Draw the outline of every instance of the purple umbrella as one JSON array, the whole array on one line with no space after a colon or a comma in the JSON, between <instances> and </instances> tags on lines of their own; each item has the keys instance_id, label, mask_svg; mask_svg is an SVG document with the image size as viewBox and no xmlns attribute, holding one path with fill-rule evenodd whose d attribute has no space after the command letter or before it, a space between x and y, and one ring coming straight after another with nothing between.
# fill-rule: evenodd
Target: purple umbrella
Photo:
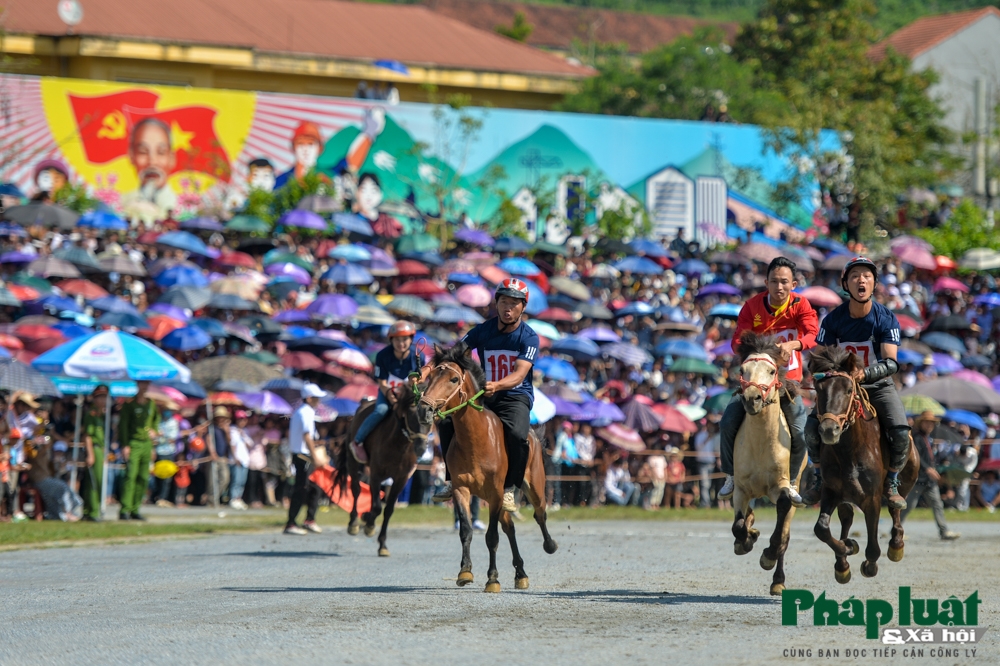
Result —
<instances>
[{"instance_id":1,"label":"purple umbrella","mask_svg":"<svg viewBox=\"0 0 1000 666\"><path fill-rule=\"evenodd\" d=\"M628 402L623 406L624 424L628 427L641 432L653 432L660 429L662 418L649 406L634 399Z\"/></svg>"},{"instance_id":2,"label":"purple umbrella","mask_svg":"<svg viewBox=\"0 0 1000 666\"><path fill-rule=\"evenodd\" d=\"M271 276L283 276L291 278L301 285L310 285L312 281L310 274L306 270L295 264L289 263L281 263L279 264L270 264L265 269L265 273Z\"/></svg>"},{"instance_id":3,"label":"purple umbrella","mask_svg":"<svg viewBox=\"0 0 1000 666\"><path fill-rule=\"evenodd\" d=\"M583 330L578 333L578 337L589 339L598 342L621 342L621 337L611 329L606 327L591 327Z\"/></svg>"},{"instance_id":4,"label":"purple umbrella","mask_svg":"<svg viewBox=\"0 0 1000 666\"><path fill-rule=\"evenodd\" d=\"M993 388L999 393L1000 393L1000 375L999 375L995 377L994 377L992 381Z\"/></svg>"},{"instance_id":5,"label":"purple umbrella","mask_svg":"<svg viewBox=\"0 0 1000 666\"><path fill-rule=\"evenodd\" d=\"M245 406L255 411L266 414L271 414L288 415L292 413L292 409L288 402L276 394L270 391L264 390L265 391L250 393L237 393L235 394Z\"/></svg>"},{"instance_id":6,"label":"purple umbrella","mask_svg":"<svg viewBox=\"0 0 1000 666\"><path fill-rule=\"evenodd\" d=\"M310 321L311 317L309 313L302 310L288 310L280 312L272 317L273 320L282 323L288 323Z\"/></svg>"},{"instance_id":7,"label":"purple umbrella","mask_svg":"<svg viewBox=\"0 0 1000 666\"><path fill-rule=\"evenodd\" d=\"M581 413L580 408L575 404L557 396L550 397L550 401L555 405L555 413L557 416L561 416L573 418L578 418Z\"/></svg>"},{"instance_id":8,"label":"purple umbrella","mask_svg":"<svg viewBox=\"0 0 1000 666\"><path fill-rule=\"evenodd\" d=\"M933 364L939 374L946 374L958 371L964 369L961 363L953 358L951 355L942 353L932 353Z\"/></svg>"},{"instance_id":9,"label":"purple umbrella","mask_svg":"<svg viewBox=\"0 0 1000 666\"><path fill-rule=\"evenodd\" d=\"M279 221L284 226L325 231L328 227L327 222L321 217L312 211L306 210L293 210L282 216Z\"/></svg>"},{"instance_id":10,"label":"purple umbrella","mask_svg":"<svg viewBox=\"0 0 1000 666\"><path fill-rule=\"evenodd\" d=\"M495 244L495 240L486 232L481 230L463 228L456 232L454 236L455 239L474 245L491 247Z\"/></svg>"},{"instance_id":11,"label":"purple umbrella","mask_svg":"<svg viewBox=\"0 0 1000 666\"><path fill-rule=\"evenodd\" d=\"M348 335L344 331L333 329L319 330L316 334L321 337L344 342L353 347L355 347L354 343Z\"/></svg>"},{"instance_id":12,"label":"purple umbrella","mask_svg":"<svg viewBox=\"0 0 1000 666\"><path fill-rule=\"evenodd\" d=\"M188 322L191 317L185 310L176 306L166 303L156 303L148 308L148 311L159 313L182 322Z\"/></svg>"},{"instance_id":13,"label":"purple umbrella","mask_svg":"<svg viewBox=\"0 0 1000 666\"><path fill-rule=\"evenodd\" d=\"M740 289L726 283L713 283L700 288L696 297L698 298L710 295L739 296L742 293Z\"/></svg>"},{"instance_id":14,"label":"purple umbrella","mask_svg":"<svg viewBox=\"0 0 1000 666\"><path fill-rule=\"evenodd\" d=\"M319 315L346 318L354 315L358 309L358 305L351 297L341 294L323 294L318 297L304 309L306 313Z\"/></svg>"},{"instance_id":15,"label":"purple umbrella","mask_svg":"<svg viewBox=\"0 0 1000 666\"><path fill-rule=\"evenodd\" d=\"M625 420L625 415L617 405L600 400L590 400L583 403L580 408L587 413L595 415L592 420L604 420L620 422Z\"/></svg>"},{"instance_id":16,"label":"purple umbrella","mask_svg":"<svg viewBox=\"0 0 1000 666\"><path fill-rule=\"evenodd\" d=\"M223 225L214 219L206 217L198 217L182 221L179 225L181 229L190 229L212 231L221 231L224 229Z\"/></svg>"},{"instance_id":17,"label":"purple umbrella","mask_svg":"<svg viewBox=\"0 0 1000 666\"><path fill-rule=\"evenodd\" d=\"M39 258L38 255L30 254L15 251L13 252L8 252L0 255L0 263L29 263Z\"/></svg>"}]
</instances>

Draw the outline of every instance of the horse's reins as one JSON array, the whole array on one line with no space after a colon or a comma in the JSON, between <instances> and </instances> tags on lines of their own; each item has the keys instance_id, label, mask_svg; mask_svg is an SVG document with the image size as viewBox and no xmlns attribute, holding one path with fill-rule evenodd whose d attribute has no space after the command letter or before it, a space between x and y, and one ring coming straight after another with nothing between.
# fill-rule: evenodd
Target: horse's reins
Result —
<instances>
[{"instance_id":1,"label":"horse's reins","mask_svg":"<svg viewBox=\"0 0 1000 666\"><path fill-rule=\"evenodd\" d=\"M777 401L778 397L777 391L770 400L766 399L771 390L780 386L781 384L776 363L768 356L763 354L755 354L747 358L744 363L752 360L756 362L764 362L774 367L775 371L774 379L768 384L762 384L745 380L741 374L739 378L740 384L740 394L742 395L748 387L755 387L760 391L762 400L767 404L772 404ZM759 358L754 357L759 356Z\"/></svg>"},{"instance_id":2,"label":"horse's reins","mask_svg":"<svg viewBox=\"0 0 1000 666\"><path fill-rule=\"evenodd\" d=\"M846 413L836 414L828 412L817 415L820 422L830 419L836 423L844 430L855 422L858 416L867 421L872 420L876 415L875 409L870 402L866 389L852 376L847 373L838 371L823 373L814 373L813 378L816 383L832 377L842 377L850 380L851 388L851 395Z\"/></svg>"},{"instance_id":3,"label":"horse's reins","mask_svg":"<svg viewBox=\"0 0 1000 666\"><path fill-rule=\"evenodd\" d=\"M435 414L438 418L442 419L468 406L479 411L484 411L484 406L480 404L476 404L475 401L484 394L485 390L481 390L471 397L463 401L456 406L446 410L442 410L431 404L423 398L420 399L435 410ZM446 398L436 403L444 407L455 395L460 393L461 398L465 396L464 387L464 373L460 370L453 368L450 364L443 364L441 367L457 375L460 381L459 386Z\"/></svg>"}]
</instances>

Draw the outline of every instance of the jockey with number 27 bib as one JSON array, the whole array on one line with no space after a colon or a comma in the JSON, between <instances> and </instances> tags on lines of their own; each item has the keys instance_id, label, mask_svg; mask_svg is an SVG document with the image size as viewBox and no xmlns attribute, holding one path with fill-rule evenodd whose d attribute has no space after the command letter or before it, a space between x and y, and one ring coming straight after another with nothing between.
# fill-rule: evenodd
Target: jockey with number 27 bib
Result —
<instances>
[{"instance_id":1,"label":"jockey with number 27 bib","mask_svg":"<svg viewBox=\"0 0 1000 666\"><path fill-rule=\"evenodd\" d=\"M502 421L508 462L507 474L504 483L503 511L516 512L513 491L523 483L529 456L528 436L530 427L530 413L534 398L531 373L539 347L539 339L534 330L521 321L529 296L526 283L516 278L507 278L499 285L494 296L497 315L471 329L460 342L477 351L487 382L483 388L484 404ZM438 427L444 459L454 434L454 427L449 419L444 419ZM451 498L450 481L443 491L434 496L435 501L444 501Z\"/></svg>"},{"instance_id":2,"label":"jockey with number 27 bib","mask_svg":"<svg viewBox=\"0 0 1000 666\"><path fill-rule=\"evenodd\" d=\"M906 463L910 445L910 428L903 405L891 377L898 371L896 356L900 340L900 325L895 315L888 308L872 300L878 279L877 266L868 258L856 257L846 264L841 279L841 287L850 295L850 300L831 311L823 321L817 339L817 344L838 346L855 354L864 369L858 370L854 378L866 389L869 399L877 414L882 434L888 439L890 455L884 492L890 508L906 509L906 502L899 492L898 473ZM810 456L815 466L815 482L802 498L808 503L817 503L820 498L821 481L819 457L821 443L818 420L814 412L809 416L806 427L806 439Z\"/></svg>"},{"instance_id":3,"label":"jockey with number 27 bib","mask_svg":"<svg viewBox=\"0 0 1000 666\"><path fill-rule=\"evenodd\" d=\"M769 264L766 275L767 290L749 299L743 306L739 314L733 339L734 350L738 345L742 334L746 332L775 336L783 357L786 361L786 380L800 382L802 378L802 364L801 351L815 346L818 329L817 314L808 301L792 292L796 284L794 273L796 264L784 257L777 257ZM722 471L727 474L725 483L718 495L722 500L732 496L734 488L733 469L734 447L735 441L746 414L742 399L735 394L726 409L720 422L720 455ZM806 449L805 430L807 413L801 397L797 396L793 403L781 399L781 405L789 430L791 442L790 474L791 478L790 497L794 505L801 505L802 501L797 492L796 472L801 466Z\"/></svg>"}]
</instances>

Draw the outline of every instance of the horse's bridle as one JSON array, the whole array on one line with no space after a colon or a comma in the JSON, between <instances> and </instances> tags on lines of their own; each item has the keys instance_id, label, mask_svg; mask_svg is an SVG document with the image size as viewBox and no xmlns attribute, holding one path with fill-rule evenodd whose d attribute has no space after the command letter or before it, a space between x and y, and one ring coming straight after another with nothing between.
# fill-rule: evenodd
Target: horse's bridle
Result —
<instances>
[{"instance_id":1,"label":"horse's bridle","mask_svg":"<svg viewBox=\"0 0 1000 666\"><path fill-rule=\"evenodd\" d=\"M407 424L407 418L404 416L400 421L401 430L408 441L421 440L426 442L428 435L420 433L414 434L409 428ZM410 388L414 396L415 404L420 404L422 393L418 385L414 381ZM407 379L411 379L415 376L419 378L420 372L410 372Z\"/></svg>"},{"instance_id":2,"label":"horse's bridle","mask_svg":"<svg viewBox=\"0 0 1000 666\"><path fill-rule=\"evenodd\" d=\"M781 383L778 372L778 367L771 357L765 354L753 354L743 361L744 364L749 361L769 363L775 370L775 374L773 380L768 384L762 384L745 380L742 375L742 370L739 378L740 386L739 392L741 396L748 387L755 387L760 391L761 397L765 404L771 404L777 401L778 397L777 391L769 401L767 398L768 394L775 388L781 387Z\"/></svg>"},{"instance_id":3,"label":"horse's bridle","mask_svg":"<svg viewBox=\"0 0 1000 666\"><path fill-rule=\"evenodd\" d=\"M434 411L436 416L441 419L468 406L480 411L484 409L483 405L477 404L474 402L486 392L481 390L470 398L466 398L466 393L464 388L465 380L465 373L459 368L454 368L452 363L443 363L440 367L456 375L459 380L458 386L444 399L437 400L433 403L424 396L420 396L420 402ZM442 408L449 403L457 393L463 400L457 406L442 411Z\"/></svg>"},{"instance_id":4,"label":"horse's bridle","mask_svg":"<svg viewBox=\"0 0 1000 666\"><path fill-rule=\"evenodd\" d=\"M831 420L838 424L841 430L845 430L856 422L858 416L867 421L875 417L875 411L869 400L866 389L850 374L838 371L822 373L813 373L814 384L833 377L842 377L850 380L851 392L846 413L836 414L829 412L818 414L817 418L821 422L827 420Z\"/></svg>"}]
</instances>

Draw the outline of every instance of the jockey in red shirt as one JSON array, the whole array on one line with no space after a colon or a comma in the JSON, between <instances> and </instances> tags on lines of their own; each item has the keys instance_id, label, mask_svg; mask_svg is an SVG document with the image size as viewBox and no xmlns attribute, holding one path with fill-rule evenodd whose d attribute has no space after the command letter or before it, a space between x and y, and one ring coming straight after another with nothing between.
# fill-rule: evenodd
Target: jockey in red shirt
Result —
<instances>
[{"instance_id":1,"label":"jockey in red shirt","mask_svg":"<svg viewBox=\"0 0 1000 666\"><path fill-rule=\"evenodd\" d=\"M775 335L778 339L778 345L787 361L786 380L802 381L802 364L801 351L814 347L819 329L817 314L807 300L791 292L797 284L794 276L795 264L785 257L778 257L771 262L767 270L767 290L749 299L743 306L739 314L733 341L734 350L738 345L742 333L748 331L762 335ZM735 440L746 413L740 396L734 396L724 412L720 424L720 452L722 471L728 474L725 483L718 495L722 500L731 497L734 489L733 453ZM805 431L807 412L800 396L792 402L780 401L791 436L791 498L794 505L802 506L794 471L800 468L806 452Z\"/></svg>"}]
</instances>

